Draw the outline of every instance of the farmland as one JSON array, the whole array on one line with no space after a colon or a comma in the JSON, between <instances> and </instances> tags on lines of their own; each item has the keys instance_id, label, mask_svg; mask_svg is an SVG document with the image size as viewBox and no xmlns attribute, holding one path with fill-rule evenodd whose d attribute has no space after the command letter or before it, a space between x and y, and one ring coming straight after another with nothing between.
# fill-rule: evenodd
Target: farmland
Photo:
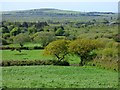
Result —
<instances>
[{"instance_id":1,"label":"farmland","mask_svg":"<svg viewBox=\"0 0 120 90\"><path fill-rule=\"evenodd\" d=\"M21 66L13 66L11 67L3 67L2 70L3 79L2 81L3 83L3 87L12 88L117 88L118 86L118 73L114 71L110 71L93 67L84 67L66 66Z\"/></svg>"},{"instance_id":2,"label":"farmland","mask_svg":"<svg viewBox=\"0 0 120 90\"><path fill-rule=\"evenodd\" d=\"M0 33L2 33L2 37L0 39L1 40L0 53L2 53L2 64L0 63L2 70L2 88L117 88L118 86L118 48L120 40L120 34L118 34L118 28L119 20L117 17L117 13L107 12L85 12L71 11L55 9L34 9L32 10L3 12L2 17L3 15L3 20L1 23Z\"/></svg>"},{"instance_id":3,"label":"farmland","mask_svg":"<svg viewBox=\"0 0 120 90\"><path fill-rule=\"evenodd\" d=\"M5 60L46 60L50 59L48 60L53 59L51 56L47 56L47 57L43 55L43 50L22 50L22 52L21 53L17 51L5 50L3 52L2 50L2 55L3 55L2 59Z\"/></svg>"}]
</instances>

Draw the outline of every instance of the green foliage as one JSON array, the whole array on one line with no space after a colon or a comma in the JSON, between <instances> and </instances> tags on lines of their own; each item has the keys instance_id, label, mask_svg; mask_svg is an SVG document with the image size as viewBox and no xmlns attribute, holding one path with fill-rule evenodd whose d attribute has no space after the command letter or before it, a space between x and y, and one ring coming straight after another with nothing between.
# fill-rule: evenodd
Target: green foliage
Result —
<instances>
[{"instance_id":1,"label":"green foliage","mask_svg":"<svg viewBox=\"0 0 120 90\"><path fill-rule=\"evenodd\" d=\"M120 34L117 34L113 36L113 38L116 42L120 42Z\"/></svg>"},{"instance_id":2,"label":"green foliage","mask_svg":"<svg viewBox=\"0 0 120 90\"><path fill-rule=\"evenodd\" d=\"M52 55L56 57L59 61L63 60L68 53L68 44L71 42L67 40L56 40L58 41L54 41L49 44L45 47L45 53L44 51L45 55Z\"/></svg>"},{"instance_id":3,"label":"green foliage","mask_svg":"<svg viewBox=\"0 0 120 90\"><path fill-rule=\"evenodd\" d=\"M7 61L2 61L2 63L0 63L0 66L26 66L39 65L56 65L65 66L69 66L69 63L66 61L59 61L61 62L54 60L26 60L28 61L24 60L14 60L16 61L13 60L9 61L11 60Z\"/></svg>"},{"instance_id":4,"label":"green foliage","mask_svg":"<svg viewBox=\"0 0 120 90\"><path fill-rule=\"evenodd\" d=\"M0 45L2 41L2 45L7 45L8 43L4 38L0 38Z\"/></svg>"},{"instance_id":5,"label":"green foliage","mask_svg":"<svg viewBox=\"0 0 120 90\"><path fill-rule=\"evenodd\" d=\"M11 25L7 26L10 32L14 27L14 25Z\"/></svg>"},{"instance_id":6,"label":"green foliage","mask_svg":"<svg viewBox=\"0 0 120 90\"><path fill-rule=\"evenodd\" d=\"M62 36L64 34L64 30L62 28L58 28L55 33L57 36Z\"/></svg>"},{"instance_id":7,"label":"green foliage","mask_svg":"<svg viewBox=\"0 0 120 90\"><path fill-rule=\"evenodd\" d=\"M92 51L101 47L102 46L101 43L96 40L82 39L81 40L79 39L77 40L72 41L69 45L69 50L70 52L75 54L79 56L81 59L80 65L84 66L82 65L84 65L86 61L91 60L93 56L97 55L96 54L92 52Z\"/></svg>"},{"instance_id":8,"label":"green foliage","mask_svg":"<svg viewBox=\"0 0 120 90\"><path fill-rule=\"evenodd\" d=\"M10 37L10 33L5 33L1 35L3 36L2 37L5 39L9 38Z\"/></svg>"},{"instance_id":9,"label":"green foliage","mask_svg":"<svg viewBox=\"0 0 120 90\"><path fill-rule=\"evenodd\" d=\"M1 33L9 33L9 31L7 27L1 27L0 30Z\"/></svg>"},{"instance_id":10,"label":"green foliage","mask_svg":"<svg viewBox=\"0 0 120 90\"><path fill-rule=\"evenodd\" d=\"M24 43L31 41L30 40L30 39L29 35L24 33L19 33L21 34L16 35L14 38L13 42L16 44L20 44L20 47L22 45L23 47Z\"/></svg>"},{"instance_id":11,"label":"green foliage","mask_svg":"<svg viewBox=\"0 0 120 90\"><path fill-rule=\"evenodd\" d=\"M15 36L20 33L20 29L17 27L13 28L10 32L10 35L13 36Z\"/></svg>"},{"instance_id":12,"label":"green foliage","mask_svg":"<svg viewBox=\"0 0 120 90\"><path fill-rule=\"evenodd\" d=\"M35 26L32 26L28 28L28 32L29 34L33 34L37 32L37 28L36 30Z\"/></svg>"},{"instance_id":13,"label":"green foliage","mask_svg":"<svg viewBox=\"0 0 120 90\"><path fill-rule=\"evenodd\" d=\"M34 42L39 43L40 43L42 47L44 47L48 45L49 43L55 40L56 40L55 34L51 32L39 32L35 33L33 37L34 39L33 38Z\"/></svg>"}]
</instances>

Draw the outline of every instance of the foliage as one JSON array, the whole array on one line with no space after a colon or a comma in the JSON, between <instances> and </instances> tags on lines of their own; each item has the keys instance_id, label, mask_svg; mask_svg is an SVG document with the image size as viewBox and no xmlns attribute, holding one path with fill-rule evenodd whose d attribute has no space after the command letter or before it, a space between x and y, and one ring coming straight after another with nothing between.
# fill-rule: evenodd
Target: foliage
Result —
<instances>
[{"instance_id":1,"label":"foliage","mask_svg":"<svg viewBox=\"0 0 120 90\"><path fill-rule=\"evenodd\" d=\"M44 51L45 55L51 55L55 56L58 60L59 61L63 60L68 53L68 44L71 42L67 40L56 40L58 41L54 41L49 44L45 47L45 53Z\"/></svg>"},{"instance_id":2,"label":"foliage","mask_svg":"<svg viewBox=\"0 0 120 90\"><path fill-rule=\"evenodd\" d=\"M6 33L2 34L2 36L5 40L6 39L10 37L10 34L9 33Z\"/></svg>"},{"instance_id":3,"label":"foliage","mask_svg":"<svg viewBox=\"0 0 120 90\"><path fill-rule=\"evenodd\" d=\"M29 34L33 34L37 32L36 28L34 27L36 26L32 26L28 28L28 32Z\"/></svg>"},{"instance_id":4,"label":"foliage","mask_svg":"<svg viewBox=\"0 0 120 90\"><path fill-rule=\"evenodd\" d=\"M1 33L9 33L9 29L5 26L3 27L1 27L0 30Z\"/></svg>"},{"instance_id":5,"label":"foliage","mask_svg":"<svg viewBox=\"0 0 120 90\"><path fill-rule=\"evenodd\" d=\"M57 36L62 36L64 34L64 30L62 28L58 28L55 33Z\"/></svg>"},{"instance_id":6,"label":"foliage","mask_svg":"<svg viewBox=\"0 0 120 90\"><path fill-rule=\"evenodd\" d=\"M55 40L56 40L55 34L50 32L39 32L34 34L34 39L33 39L36 43L40 43L42 47L45 47L46 46L51 42Z\"/></svg>"},{"instance_id":7,"label":"foliage","mask_svg":"<svg viewBox=\"0 0 120 90\"><path fill-rule=\"evenodd\" d=\"M79 39L72 41L69 45L69 50L70 52L75 54L79 56L81 60L80 65L84 66L82 65L84 65L86 61L91 60L96 54L96 53L92 51L99 48L102 46L97 40L82 39L81 39Z\"/></svg>"},{"instance_id":8,"label":"foliage","mask_svg":"<svg viewBox=\"0 0 120 90\"><path fill-rule=\"evenodd\" d=\"M8 43L4 38L0 38L0 45L2 41L2 45L7 45Z\"/></svg>"},{"instance_id":9,"label":"foliage","mask_svg":"<svg viewBox=\"0 0 120 90\"><path fill-rule=\"evenodd\" d=\"M20 33L20 29L17 27L13 28L10 32L10 35L13 36L15 36Z\"/></svg>"},{"instance_id":10,"label":"foliage","mask_svg":"<svg viewBox=\"0 0 120 90\"><path fill-rule=\"evenodd\" d=\"M120 42L120 34L117 34L113 36L113 38L116 42Z\"/></svg>"},{"instance_id":11,"label":"foliage","mask_svg":"<svg viewBox=\"0 0 120 90\"><path fill-rule=\"evenodd\" d=\"M26 60L28 61L24 60L14 60L16 61L13 60L9 61L11 60L7 61L2 61L2 63L0 63L0 66L26 66L39 65L54 65L65 66L69 66L69 63L66 61L61 61L59 62L55 60Z\"/></svg>"},{"instance_id":12,"label":"foliage","mask_svg":"<svg viewBox=\"0 0 120 90\"><path fill-rule=\"evenodd\" d=\"M14 41L15 44L18 44L22 47L24 44L25 43L31 40L30 39L30 38L28 34L25 34L21 33L15 36L13 41Z\"/></svg>"}]
</instances>

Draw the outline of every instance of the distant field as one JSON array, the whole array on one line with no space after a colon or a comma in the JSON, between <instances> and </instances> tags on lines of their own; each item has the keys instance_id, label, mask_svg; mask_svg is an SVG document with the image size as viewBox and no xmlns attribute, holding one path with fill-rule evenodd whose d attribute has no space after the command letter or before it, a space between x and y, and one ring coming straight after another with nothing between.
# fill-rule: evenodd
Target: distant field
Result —
<instances>
[{"instance_id":1,"label":"distant field","mask_svg":"<svg viewBox=\"0 0 120 90\"><path fill-rule=\"evenodd\" d=\"M118 84L118 73L113 71L109 71L107 70L101 69L94 67L82 67L64 66L21 66L14 66L12 67L4 67L2 68L2 72L3 80L2 78L3 87L14 88L117 88Z\"/></svg>"}]
</instances>

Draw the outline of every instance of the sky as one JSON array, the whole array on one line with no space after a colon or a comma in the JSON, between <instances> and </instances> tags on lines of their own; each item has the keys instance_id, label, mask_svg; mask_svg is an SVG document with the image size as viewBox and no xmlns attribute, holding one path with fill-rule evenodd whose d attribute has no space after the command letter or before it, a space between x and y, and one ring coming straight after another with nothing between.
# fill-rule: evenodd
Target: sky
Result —
<instances>
[{"instance_id":1,"label":"sky","mask_svg":"<svg viewBox=\"0 0 120 90\"><path fill-rule=\"evenodd\" d=\"M1 1L0 2L0 11L6 11L21 10L37 9L44 8L52 8L66 10L78 11L87 12L99 11L102 12L118 12L118 0L92 0L91 1L89 0L89 2L86 0L68 0L70 1L66 0L43 0L45 1L39 0L40 1L36 0L28 0L30 1L24 0L15 0L17 1L13 0L9 1L9 2L5 0Z\"/></svg>"}]
</instances>

